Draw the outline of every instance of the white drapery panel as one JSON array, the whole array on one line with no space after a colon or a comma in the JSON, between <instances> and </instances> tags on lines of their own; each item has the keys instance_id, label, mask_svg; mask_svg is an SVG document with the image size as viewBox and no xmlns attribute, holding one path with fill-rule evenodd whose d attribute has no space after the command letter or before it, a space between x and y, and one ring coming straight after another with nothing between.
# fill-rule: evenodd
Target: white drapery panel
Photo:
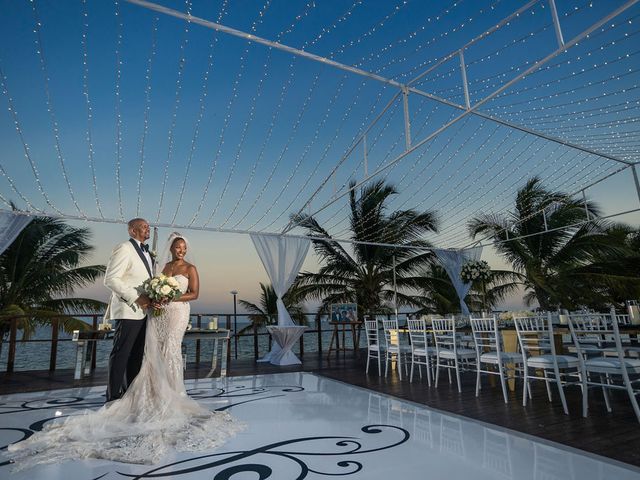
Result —
<instances>
[{"instance_id":1,"label":"white drapery panel","mask_svg":"<svg viewBox=\"0 0 640 480\"><path fill-rule=\"evenodd\" d=\"M32 217L23 215L18 215L10 212L0 211L0 254L2 254L11 244L32 219Z\"/></svg>"},{"instance_id":2,"label":"white drapery panel","mask_svg":"<svg viewBox=\"0 0 640 480\"><path fill-rule=\"evenodd\" d=\"M462 280L460 275L462 267L467 261L479 261L482 251L482 246L472 248L456 250L434 249L433 251L450 278L459 298L462 315L469 315L469 310L464 300L471 287L471 283L467 283Z\"/></svg>"},{"instance_id":3,"label":"white drapery panel","mask_svg":"<svg viewBox=\"0 0 640 480\"><path fill-rule=\"evenodd\" d=\"M295 326L282 301L282 297L294 281L306 257L310 244L310 240L303 238L296 238L281 236L254 234L249 234L270 279L277 297L278 321L278 326Z\"/></svg>"}]
</instances>

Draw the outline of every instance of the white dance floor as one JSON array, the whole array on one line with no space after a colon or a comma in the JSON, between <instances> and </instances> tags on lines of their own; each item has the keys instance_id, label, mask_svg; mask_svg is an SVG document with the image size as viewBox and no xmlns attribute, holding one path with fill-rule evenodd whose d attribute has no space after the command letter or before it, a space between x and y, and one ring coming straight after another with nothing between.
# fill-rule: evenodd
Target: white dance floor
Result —
<instances>
[{"instance_id":1,"label":"white dance floor","mask_svg":"<svg viewBox=\"0 0 640 480\"><path fill-rule=\"evenodd\" d=\"M175 453L156 465L134 465L98 460L80 460L14 472L13 465L6 462L6 445L42 428L43 424L59 415L68 415L82 408L97 408L104 402L104 387L97 387L0 396L0 443L3 447L0 479L92 480L141 479L279 480L340 478L373 480L454 479L492 480L503 479L613 480L640 479L640 469L459 417L442 414L425 407L368 391L308 373L285 374L187 381L190 395L213 410L227 410L248 425L246 429L215 452Z\"/></svg>"}]
</instances>

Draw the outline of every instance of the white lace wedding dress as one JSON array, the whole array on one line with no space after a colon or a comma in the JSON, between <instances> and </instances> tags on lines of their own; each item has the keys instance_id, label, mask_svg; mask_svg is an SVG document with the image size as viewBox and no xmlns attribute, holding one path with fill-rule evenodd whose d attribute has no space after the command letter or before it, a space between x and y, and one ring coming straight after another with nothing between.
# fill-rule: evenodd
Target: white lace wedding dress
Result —
<instances>
[{"instance_id":1,"label":"white lace wedding dress","mask_svg":"<svg viewBox=\"0 0 640 480\"><path fill-rule=\"evenodd\" d=\"M10 457L16 462L16 468L21 469L35 464L58 462L70 459L87 458L98 458L130 463L155 464L171 449L182 451L198 451L212 449L219 446L227 439L241 429L242 425L226 412L211 412L187 396L183 382L183 369L181 345L189 317L190 307L189 302L172 302L164 310L161 316L149 318L147 322L144 357L140 371L122 398L106 404L97 411L85 411L67 418L60 422L47 424L44 429L25 440L8 447ZM176 275L182 292L187 290L188 279L181 275Z\"/></svg>"}]
</instances>

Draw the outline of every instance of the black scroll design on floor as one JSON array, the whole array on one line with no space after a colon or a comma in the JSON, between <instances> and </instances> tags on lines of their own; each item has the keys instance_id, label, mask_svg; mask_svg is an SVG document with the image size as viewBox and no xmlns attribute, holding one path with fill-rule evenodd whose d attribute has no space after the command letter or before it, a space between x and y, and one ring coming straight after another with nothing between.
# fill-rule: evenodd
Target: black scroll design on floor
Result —
<instances>
[{"instance_id":1,"label":"black scroll design on floor","mask_svg":"<svg viewBox=\"0 0 640 480\"><path fill-rule=\"evenodd\" d=\"M25 401L7 402L0 404L0 415L42 410L57 409L64 407L78 409L82 409L102 406L105 402L105 394L92 393L87 396L70 396L54 398L42 398Z\"/></svg>"},{"instance_id":2,"label":"black scroll design on floor","mask_svg":"<svg viewBox=\"0 0 640 480\"><path fill-rule=\"evenodd\" d=\"M237 385L227 389L219 387L194 387L187 390L188 395L195 400L201 400L215 398L227 398L244 397L272 393L296 393L305 391L304 387L297 385L269 385L253 386Z\"/></svg>"},{"instance_id":3,"label":"black scroll design on floor","mask_svg":"<svg viewBox=\"0 0 640 480\"><path fill-rule=\"evenodd\" d=\"M240 405L284 396L289 393L296 393L305 391L304 387L297 385L270 385L252 386L238 385L228 389L217 387L193 388L186 391L190 397L196 400L219 399L224 398L232 400L225 405L214 410L217 411L224 411ZM239 401L233 401L233 399L242 399Z\"/></svg>"},{"instance_id":4,"label":"black scroll design on floor","mask_svg":"<svg viewBox=\"0 0 640 480\"><path fill-rule=\"evenodd\" d=\"M352 475L365 469L366 458L360 459L356 456L392 449L408 441L411 434L406 430L395 425L382 425L368 425L361 428L362 436L324 436L296 438L266 445L249 450L218 453L194 457L154 468L143 473L133 474L117 472L121 476L136 480L167 477L174 478L191 474L195 472L206 472L207 477L216 480L231 480L235 474L243 472L252 472L257 474L260 480L285 480L289 478L299 480L305 479L311 473L321 476L334 477ZM372 446L364 446L368 441L372 441ZM298 468L291 468L291 462ZM277 469L288 470L284 472Z\"/></svg>"},{"instance_id":5,"label":"black scroll design on floor","mask_svg":"<svg viewBox=\"0 0 640 480\"><path fill-rule=\"evenodd\" d=\"M284 396L284 394L301 392L306 389L298 385L270 385L254 386L238 385L228 389L216 387L205 387L191 388L186 391L190 397L197 401L215 398L241 399L245 397L252 397L245 400L237 401L231 401L225 405L214 410L217 411L224 411L239 405ZM13 414L64 408L77 410L82 409L96 409L102 406L105 400L105 394L91 392L86 397L80 396L68 396L50 399L42 398L19 402L0 404L0 409L4 407L5 411L0 410L0 414ZM42 429L46 423L63 418L69 415L55 415L37 421L25 428L15 427L0 427L0 431L13 431L17 433L16 437L11 439L11 443L23 441ZM0 452L7 449L8 444L2 444L0 448ZM0 459L0 467L10 464Z\"/></svg>"}]
</instances>

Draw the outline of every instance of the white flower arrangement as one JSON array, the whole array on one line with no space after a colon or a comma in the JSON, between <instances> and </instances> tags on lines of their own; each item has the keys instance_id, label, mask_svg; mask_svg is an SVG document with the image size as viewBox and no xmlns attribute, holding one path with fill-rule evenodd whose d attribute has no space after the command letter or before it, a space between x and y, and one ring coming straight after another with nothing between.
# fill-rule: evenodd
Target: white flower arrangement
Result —
<instances>
[{"instance_id":1,"label":"white flower arrangement","mask_svg":"<svg viewBox=\"0 0 640 480\"><path fill-rule=\"evenodd\" d=\"M509 312L504 312L500 313L499 318L500 320L505 321L510 321L514 319L516 317L534 317L536 313L529 311L507 311Z\"/></svg>"},{"instance_id":2,"label":"white flower arrangement","mask_svg":"<svg viewBox=\"0 0 640 480\"><path fill-rule=\"evenodd\" d=\"M475 281L481 281L486 282L491 279L491 269L489 265L486 261L481 260L479 261L470 261L464 264L462 267L460 275L461 278L464 282L469 283Z\"/></svg>"},{"instance_id":3,"label":"white flower arrangement","mask_svg":"<svg viewBox=\"0 0 640 480\"><path fill-rule=\"evenodd\" d=\"M171 276L167 276L163 274L160 274L148 279L144 281L139 290L146 295L156 304L165 304L180 297L182 293L179 288L179 284L175 278ZM158 316L162 313L162 308L154 307L153 312L153 316Z\"/></svg>"}]
</instances>

